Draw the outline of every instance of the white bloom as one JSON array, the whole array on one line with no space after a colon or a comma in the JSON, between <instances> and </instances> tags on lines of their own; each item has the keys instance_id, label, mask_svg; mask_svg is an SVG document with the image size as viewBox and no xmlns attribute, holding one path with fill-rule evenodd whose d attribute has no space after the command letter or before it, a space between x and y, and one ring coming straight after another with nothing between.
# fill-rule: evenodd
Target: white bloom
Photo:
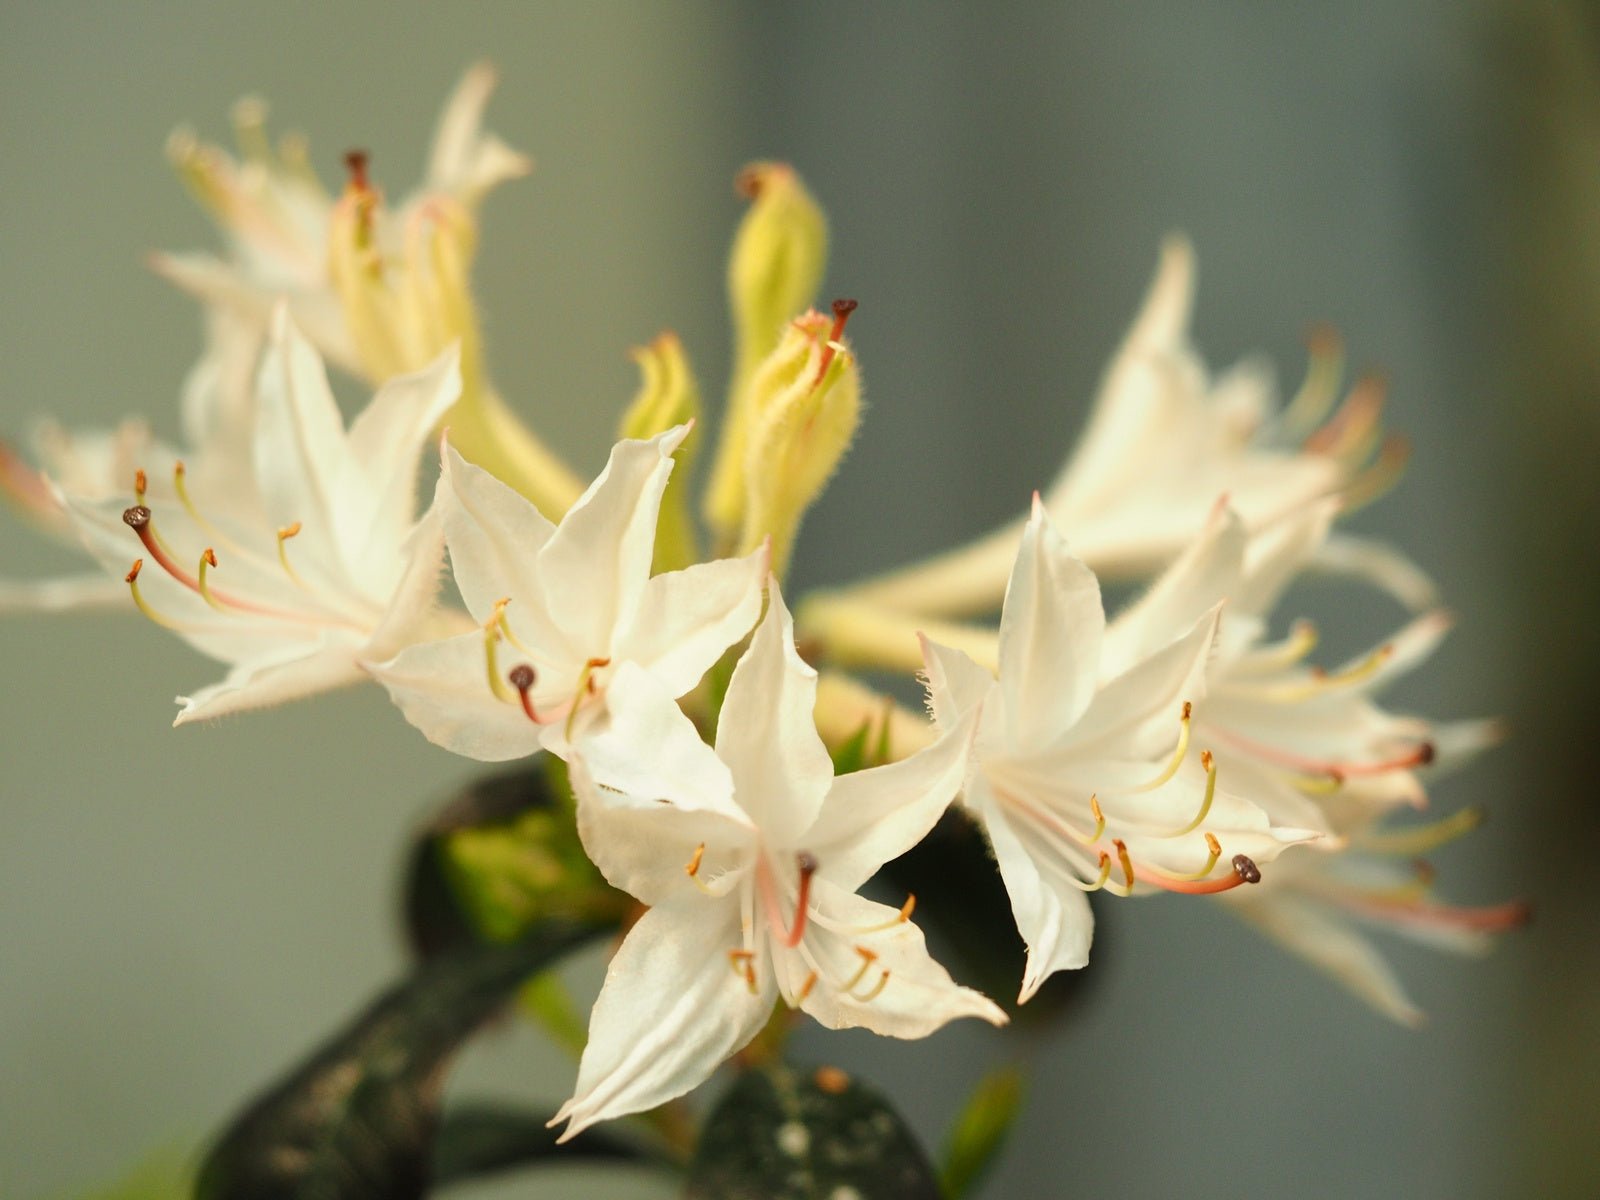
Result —
<instances>
[{"instance_id":1,"label":"white bloom","mask_svg":"<svg viewBox=\"0 0 1600 1200\"><path fill-rule=\"evenodd\" d=\"M629 933L612 962L596 1005L574 1095L557 1115L567 1139L594 1122L653 1107L693 1088L759 1031L779 997L831 1028L862 1027L895 1037L922 1038L956 1017L977 1016L1001 1025L1004 1013L980 994L956 985L927 952L909 913L863 899L854 892L883 865L918 842L936 822L961 783L972 731L970 719L921 752L894 764L834 778L828 754L812 723L817 675L795 652L790 616L774 581L767 614L734 672L721 713L714 754L676 707L648 701L648 680L637 667L612 731L586 742L572 761L584 845L610 882L652 906ZM594 781L629 777L638 782L616 790Z\"/></svg>"},{"instance_id":2,"label":"white bloom","mask_svg":"<svg viewBox=\"0 0 1600 1200\"><path fill-rule=\"evenodd\" d=\"M1358 386L1326 425L1313 431L1304 414L1326 408L1335 398L1337 367L1315 369L1291 413L1280 414L1270 373L1257 361L1244 361L1213 380L1188 339L1194 288L1194 254L1187 240L1174 236L1164 245L1160 265L1139 313L1105 374L1078 446L1044 494L1044 506L1082 560L1102 576L1135 576L1159 569L1194 538L1217 496L1226 494L1249 528L1258 528L1318 497L1342 495L1358 498L1376 492L1398 475L1399 443L1391 443L1370 468L1367 463L1380 439L1381 388L1370 380ZM968 545L846 590L852 598L926 615L955 615L990 610L1000 601L1021 521ZM1347 538L1331 548L1327 569L1364 575L1417 607L1431 599L1431 585L1407 561L1382 545Z\"/></svg>"},{"instance_id":3,"label":"white bloom","mask_svg":"<svg viewBox=\"0 0 1600 1200\"><path fill-rule=\"evenodd\" d=\"M613 448L606 468L555 526L525 499L445 445L437 500L457 587L479 631L412 647L373 669L408 719L432 741L459 754L489 762L525 756L544 746L562 755L575 722L602 719L607 691L626 663L641 668L670 701L692 689L723 652L749 630L759 614L766 553L709 562L652 577L650 572L662 493L688 426L679 426L651 440L623 440Z\"/></svg>"},{"instance_id":4,"label":"white bloom","mask_svg":"<svg viewBox=\"0 0 1600 1200\"><path fill-rule=\"evenodd\" d=\"M257 379L251 438L218 436L218 453L196 479L179 463L164 477L139 472L142 489L131 509L120 499L63 497L79 536L106 568L123 576L141 610L200 650L233 666L225 681L183 698L177 723L270 704L362 678L362 656L388 656L421 630L436 589L443 548L438 519L415 521L415 477L422 446L460 390L455 354L448 354L424 372L391 381L346 431L316 351L281 314Z\"/></svg>"},{"instance_id":5,"label":"white bloom","mask_svg":"<svg viewBox=\"0 0 1600 1200\"><path fill-rule=\"evenodd\" d=\"M331 271L329 247L337 203L316 176L309 165L304 139L286 136L275 149L265 136L265 104L249 98L235 106L234 117L242 160L179 129L169 141L169 155L229 241L227 258L201 253L157 254L152 263L161 274L204 300L265 327L280 297L287 297L295 321L328 359L358 374L371 365L359 331L351 328ZM494 185L529 172L531 161L482 128L483 112L496 81L494 68L483 62L470 68L447 101L438 121L424 184L393 211L372 206L371 242L383 256L403 257L423 226L455 220L455 211L470 213ZM436 356L447 338L405 366L413 370ZM366 190L363 159L352 162ZM374 383L396 372L384 370Z\"/></svg>"},{"instance_id":6,"label":"white bloom","mask_svg":"<svg viewBox=\"0 0 1600 1200\"><path fill-rule=\"evenodd\" d=\"M1260 879L1256 864L1275 857L1285 844L1315 836L1305 829L1275 828L1263 811L1220 783L1214 758L1190 753L1192 710L1204 699L1206 664L1217 637L1220 609L1205 611L1172 643L1127 663L1103 683L1105 621L1097 579L1084 563L1071 555L1037 498L1011 573L1001 620L998 679L961 652L925 641L930 701L940 728L951 728L981 706L982 717L964 803L987 832L1029 954L1020 999L1027 1000L1053 971L1085 965L1093 930L1087 892L1103 889L1119 895L1155 890L1210 894Z\"/></svg>"}]
</instances>

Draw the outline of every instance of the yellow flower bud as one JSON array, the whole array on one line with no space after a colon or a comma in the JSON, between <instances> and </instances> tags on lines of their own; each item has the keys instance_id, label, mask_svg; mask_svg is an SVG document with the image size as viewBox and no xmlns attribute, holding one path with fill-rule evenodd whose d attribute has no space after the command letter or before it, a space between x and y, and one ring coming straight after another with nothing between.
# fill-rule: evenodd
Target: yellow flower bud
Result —
<instances>
[{"instance_id":1,"label":"yellow flower bud","mask_svg":"<svg viewBox=\"0 0 1600 1200\"><path fill-rule=\"evenodd\" d=\"M790 324L776 348L761 365L751 383L752 421L744 463L743 552L748 553L770 535L772 568L780 577L786 568L800 521L828 482L852 440L859 422L861 387L859 368L842 331L857 303L841 299L833 304L833 319L811 310Z\"/></svg>"},{"instance_id":2,"label":"yellow flower bud","mask_svg":"<svg viewBox=\"0 0 1600 1200\"><path fill-rule=\"evenodd\" d=\"M650 345L634 349L632 356L641 369L641 387L620 421L619 437L633 439L650 439L678 425L697 421L700 414L699 392L681 343L675 334L668 332L657 337ZM689 507L688 488L693 459L700 440L693 430L674 454L676 463L663 496L657 528L653 570L657 573L680 569L699 561L694 525Z\"/></svg>"},{"instance_id":3,"label":"yellow flower bud","mask_svg":"<svg viewBox=\"0 0 1600 1200\"><path fill-rule=\"evenodd\" d=\"M758 161L741 172L736 185L753 201L736 235L729 261L728 288L734 324L735 354L721 439L706 496L706 518L722 539L730 540L743 519L745 445L753 418L750 386L758 368L778 343L788 320L811 305L821 281L827 254L827 230L825 216L790 165Z\"/></svg>"}]
</instances>

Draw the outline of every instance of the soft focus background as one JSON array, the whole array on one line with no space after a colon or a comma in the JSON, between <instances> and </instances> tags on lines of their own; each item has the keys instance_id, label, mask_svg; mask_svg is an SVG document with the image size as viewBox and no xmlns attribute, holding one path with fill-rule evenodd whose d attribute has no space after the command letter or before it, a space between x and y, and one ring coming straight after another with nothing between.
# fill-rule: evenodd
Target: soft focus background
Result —
<instances>
[{"instance_id":1,"label":"soft focus background","mask_svg":"<svg viewBox=\"0 0 1600 1200\"><path fill-rule=\"evenodd\" d=\"M1460 619L1456 634L1395 701L1436 716L1508 715L1514 741L1437 791L1439 806L1488 805L1490 827L1437 857L1444 893L1462 901L1534 900L1537 922L1480 964L1395 944L1400 971L1433 1020L1419 1033L1391 1026L1206 903L1106 904L1084 1001L1060 1028L1027 1039L952 1028L927 1045L807 1035L804 1052L858 1069L895 1095L931 1143L986 1065L1016 1057L1034 1066L1031 1100L989 1197L1119 1194L1471 1197L1600 1195L1600 929L1586 885L1598 824L1594 785L1600 335L1600 25L1593 5L1538 3L1031 5L1010 8L677 5L291 6L29 3L0 4L0 433L15 437L42 410L85 425L140 411L172 434L175 392L200 345L194 306L141 267L145 250L216 244L160 153L176 123L222 138L231 101L249 91L271 99L274 128L305 129L326 179L347 147L364 145L392 195L416 178L437 105L467 63L489 53L504 70L489 125L538 159L538 172L489 201L478 278L502 390L587 472L597 469L634 374L622 351L668 326L681 333L714 399L725 371L724 251L740 210L730 179L753 156L794 160L831 214L835 252L826 291L862 300L853 326L873 404L852 459L803 536L797 582L833 582L938 548L1012 515L1054 472L1169 229L1187 229L1201 251L1197 339L1214 364L1264 349L1295 385L1305 327L1326 318L1392 380L1391 422L1417 444L1407 481L1355 526L1399 540L1434 576ZM402 962L390 912L406 832L474 768L423 743L372 688L205 728L170 730L170 696L213 678L216 669L131 614L0 623L0 1196L57 1196L114 1177L151 1148L190 1146L361 1004ZM457 1086L553 1102L567 1095L572 1068L530 1035L488 1039L470 1052ZM1342 591L1307 593L1348 649L1379 640L1402 616L1383 600ZM608 1182L575 1170L472 1194L660 1196L653 1179ZM0 571L39 574L71 562L13 525L0 530Z\"/></svg>"}]
</instances>

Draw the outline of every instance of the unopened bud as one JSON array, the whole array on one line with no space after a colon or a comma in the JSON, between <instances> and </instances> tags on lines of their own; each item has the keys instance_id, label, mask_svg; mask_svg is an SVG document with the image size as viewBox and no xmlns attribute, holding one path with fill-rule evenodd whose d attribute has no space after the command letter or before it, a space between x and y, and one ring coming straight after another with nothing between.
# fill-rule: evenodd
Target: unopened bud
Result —
<instances>
[{"instance_id":1,"label":"unopened bud","mask_svg":"<svg viewBox=\"0 0 1600 1200\"><path fill-rule=\"evenodd\" d=\"M748 166L738 175L737 188L753 201L736 234L730 257L728 279L730 305L734 320L735 356L721 441L707 491L706 516L711 526L726 538L739 529L743 514L743 466L746 442L753 419L750 385L762 363L778 344L788 321L813 303L825 267L827 252L826 218L791 166L782 163L760 162Z\"/></svg>"},{"instance_id":2,"label":"unopened bud","mask_svg":"<svg viewBox=\"0 0 1600 1200\"><path fill-rule=\"evenodd\" d=\"M646 346L635 349L632 356L641 369L641 387L620 421L619 433L622 438L649 439L679 425L698 421L701 397L678 336L667 331ZM674 453L676 464L665 489L657 525L653 571L657 573L680 569L698 561L694 524L690 514L688 485L693 459L699 443L698 431L693 429Z\"/></svg>"}]
</instances>

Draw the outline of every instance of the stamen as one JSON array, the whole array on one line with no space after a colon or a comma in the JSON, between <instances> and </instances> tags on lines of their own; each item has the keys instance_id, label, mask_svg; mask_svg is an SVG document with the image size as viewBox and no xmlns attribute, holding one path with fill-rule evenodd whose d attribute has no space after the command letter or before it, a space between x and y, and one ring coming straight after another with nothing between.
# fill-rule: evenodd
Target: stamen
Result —
<instances>
[{"instance_id":1,"label":"stamen","mask_svg":"<svg viewBox=\"0 0 1600 1200\"><path fill-rule=\"evenodd\" d=\"M865 947L856 946L855 950L862 960L858 969L851 977L839 990L845 993L853 993L854 988L859 985L878 958L875 952Z\"/></svg>"},{"instance_id":2,"label":"stamen","mask_svg":"<svg viewBox=\"0 0 1600 1200\"><path fill-rule=\"evenodd\" d=\"M814 856L806 852L800 852L796 857L796 863L799 874L799 881L795 915L792 927L784 940L785 946L792 948L800 942L803 936L806 923L812 879L818 867L817 861Z\"/></svg>"},{"instance_id":3,"label":"stamen","mask_svg":"<svg viewBox=\"0 0 1600 1200\"><path fill-rule=\"evenodd\" d=\"M1245 655L1236 662L1233 669L1235 673L1264 673L1289 668L1299 662L1315 648L1319 640L1317 628L1312 622L1302 620L1295 623L1285 640L1273 646L1267 646L1251 654Z\"/></svg>"},{"instance_id":4,"label":"stamen","mask_svg":"<svg viewBox=\"0 0 1600 1200\"><path fill-rule=\"evenodd\" d=\"M1314 429L1323 420L1336 398L1343 365L1343 349L1341 336L1333 326L1324 324L1312 328L1307 337L1308 361L1304 382L1284 411L1283 423L1291 436Z\"/></svg>"},{"instance_id":5,"label":"stamen","mask_svg":"<svg viewBox=\"0 0 1600 1200\"><path fill-rule=\"evenodd\" d=\"M1213 727L1214 734L1245 752L1280 766L1307 773L1294 781L1296 785L1313 795L1337 791L1350 776L1375 776L1399 770L1408 770L1429 765L1434 761L1438 750L1431 741L1420 741L1390 758L1364 762L1315 758L1247 738L1230 731Z\"/></svg>"},{"instance_id":6,"label":"stamen","mask_svg":"<svg viewBox=\"0 0 1600 1200\"><path fill-rule=\"evenodd\" d=\"M1308 452L1346 460L1362 457L1359 453L1364 443L1369 444L1377 432L1379 419L1385 402L1386 384L1379 376L1369 376L1356 382L1343 403L1328 421L1305 440L1304 449Z\"/></svg>"},{"instance_id":7,"label":"stamen","mask_svg":"<svg viewBox=\"0 0 1600 1200\"><path fill-rule=\"evenodd\" d=\"M536 673L530 665L524 663L512 668L508 673L507 678L517 692L523 709L529 720L537 724L541 723L532 701L531 692L536 679Z\"/></svg>"},{"instance_id":8,"label":"stamen","mask_svg":"<svg viewBox=\"0 0 1600 1200\"><path fill-rule=\"evenodd\" d=\"M1246 884L1258 884L1261 880L1261 872L1253 860L1244 854L1236 854L1230 862L1239 881Z\"/></svg>"},{"instance_id":9,"label":"stamen","mask_svg":"<svg viewBox=\"0 0 1600 1200\"><path fill-rule=\"evenodd\" d=\"M220 611L224 611L225 607L212 592L207 583L207 576L208 568L214 568L217 564L217 559L212 548L208 547L202 553L199 560L197 571L197 582L200 595L211 607Z\"/></svg>"},{"instance_id":10,"label":"stamen","mask_svg":"<svg viewBox=\"0 0 1600 1200\"><path fill-rule=\"evenodd\" d=\"M147 476L144 468L137 468L135 474L135 483L134 488L137 505L144 505L147 488Z\"/></svg>"},{"instance_id":11,"label":"stamen","mask_svg":"<svg viewBox=\"0 0 1600 1200\"><path fill-rule=\"evenodd\" d=\"M729 951L730 961L735 974L743 977L751 994L758 994L758 988L753 965L754 957L754 952L749 950L736 949Z\"/></svg>"},{"instance_id":12,"label":"stamen","mask_svg":"<svg viewBox=\"0 0 1600 1200\"><path fill-rule=\"evenodd\" d=\"M1457 839L1478 828L1486 818L1484 810L1478 807L1468 807L1437 821L1403 830L1364 834L1357 839L1360 848L1383 854L1406 856L1426 853Z\"/></svg>"},{"instance_id":13,"label":"stamen","mask_svg":"<svg viewBox=\"0 0 1600 1200\"><path fill-rule=\"evenodd\" d=\"M1374 502L1392 489L1403 476L1411 454L1411 442L1401 435L1392 435L1384 440L1379 449L1376 460L1350 482L1344 490L1340 516L1345 516Z\"/></svg>"},{"instance_id":14,"label":"stamen","mask_svg":"<svg viewBox=\"0 0 1600 1200\"><path fill-rule=\"evenodd\" d=\"M1179 737L1172 757L1165 769L1154 779L1147 783L1127 790L1131 792L1146 792L1154 790L1165 784L1176 774L1186 755L1190 738L1192 711L1192 703L1185 701L1181 711Z\"/></svg>"},{"instance_id":15,"label":"stamen","mask_svg":"<svg viewBox=\"0 0 1600 1200\"><path fill-rule=\"evenodd\" d=\"M483 626L486 675L491 692L498 700L510 704L516 699L503 681L497 663L497 646L500 636L498 621L494 616Z\"/></svg>"},{"instance_id":16,"label":"stamen","mask_svg":"<svg viewBox=\"0 0 1600 1200\"><path fill-rule=\"evenodd\" d=\"M1204 866L1195 872L1178 875L1163 876L1173 881L1196 881L1206 879L1211 873L1221 856L1221 848L1220 844L1212 833L1206 832L1204 837L1208 850L1208 858Z\"/></svg>"},{"instance_id":17,"label":"stamen","mask_svg":"<svg viewBox=\"0 0 1600 1200\"><path fill-rule=\"evenodd\" d=\"M1333 691L1359 684L1376 675L1395 653L1393 643L1385 643L1361 660L1335 672L1329 672L1314 667L1307 677L1286 683L1254 688L1247 686L1229 688L1230 692L1266 702L1290 704L1301 703Z\"/></svg>"},{"instance_id":18,"label":"stamen","mask_svg":"<svg viewBox=\"0 0 1600 1200\"><path fill-rule=\"evenodd\" d=\"M279 560L285 572L296 585L305 590L306 585L287 558L286 542L297 535L302 531L302 522L296 521L289 525L279 528L276 535Z\"/></svg>"},{"instance_id":19,"label":"stamen","mask_svg":"<svg viewBox=\"0 0 1600 1200\"><path fill-rule=\"evenodd\" d=\"M1130 893L1135 884L1135 875L1131 858L1125 843L1122 839L1114 839L1113 842L1124 877L1124 886Z\"/></svg>"},{"instance_id":20,"label":"stamen","mask_svg":"<svg viewBox=\"0 0 1600 1200\"><path fill-rule=\"evenodd\" d=\"M795 1002L796 1006L803 1004L815 986L819 977L817 971L811 970L795 996Z\"/></svg>"},{"instance_id":21,"label":"stamen","mask_svg":"<svg viewBox=\"0 0 1600 1200\"><path fill-rule=\"evenodd\" d=\"M861 1003L869 1003L877 998L884 990L890 978L890 971L885 969L881 974L877 983L866 995L856 996L851 992L852 997Z\"/></svg>"},{"instance_id":22,"label":"stamen","mask_svg":"<svg viewBox=\"0 0 1600 1200\"><path fill-rule=\"evenodd\" d=\"M1218 772L1211 750L1203 750L1200 756L1200 763L1206 774L1206 786L1201 806L1192 820L1186 825L1162 836L1171 837L1183 836L1196 830L1205 820L1213 804L1216 791Z\"/></svg>"},{"instance_id":23,"label":"stamen","mask_svg":"<svg viewBox=\"0 0 1600 1200\"><path fill-rule=\"evenodd\" d=\"M916 896L912 892L894 916L882 922L860 926L839 926L825 922L821 916L811 918L833 931L860 935L867 935L884 931L908 922L916 906Z\"/></svg>"},{"instance_id":24,"label":"stamen","mask_svg":"<svg viewBox=\"0 0 1600 1200\"><path fill-rule=\"evenodd\" d=\"M1089 802L1091 813L1095 820L1094 830L1087 840L1087 844L1092 844L1098 841L1103 836L1106 826L1106 819L1096 794L1091 794Z\"/></svg>"},{"instance_id":25,"label":"stamen","mask_svg":"<svg viewBox=\"0 0 1600 1200\"><path fill-rule=\"evenodd\" d=\"M839 340L842 336L849 318L858 306L857 300L840 298L832 302L832 308L834 319L820 358L817 373L811 386L815 387L821 383L842 345Z\"/></svg>"},{"instance_id":26,"label":"stamen","mask_svg":"<svg viewBox=\"0 0 1600 1200\"><path fill-rule=\"evenodd\" d=\"M144 559L140 558L134 560L131 568L125 577L125 582L129 585L132 598L140 612L157 625L173 630L179 630L183 627L177 622L159 613L151 607L142 595L137 581L143 566Z\"/></svg>"},{"instance_id":27,"label":"stamen","mask_svg":"<svg viewBox=\"0 0 1600 1200\"><path fill-rule=\"evenodd\" d=\"M174 463L173 479L175 492L189 517L206 533L210 536L215 544L221 544L231 553L244 555L248 553L201 514L188 493L186 482L186 465L181 459Z\"/></svg>"},{"instance_id":28,"label":"stamen","mask_svg":"<svg viewBox=\"0 0 1600 1200\"><path fill-rule=\"evenodd\" d=\"M583 699L596 694L597 688L593 677L595 671L610 664L610 657L588 659L581 671L567 718L564 732L566 737L570 741L574 725Z\"/></svg>"},{"instance_id":29,"label":"stamen","mask_svg":"<svg viewBox=\"0 0 1600 1200\"><path fill-rule=\"evenodd\" d=\"M344 160L349 176L349 187L356 191L368 193L371 189L368 174L369 155L365 150L353 149L345 153Z\"/></svg>"}]
</instances>

